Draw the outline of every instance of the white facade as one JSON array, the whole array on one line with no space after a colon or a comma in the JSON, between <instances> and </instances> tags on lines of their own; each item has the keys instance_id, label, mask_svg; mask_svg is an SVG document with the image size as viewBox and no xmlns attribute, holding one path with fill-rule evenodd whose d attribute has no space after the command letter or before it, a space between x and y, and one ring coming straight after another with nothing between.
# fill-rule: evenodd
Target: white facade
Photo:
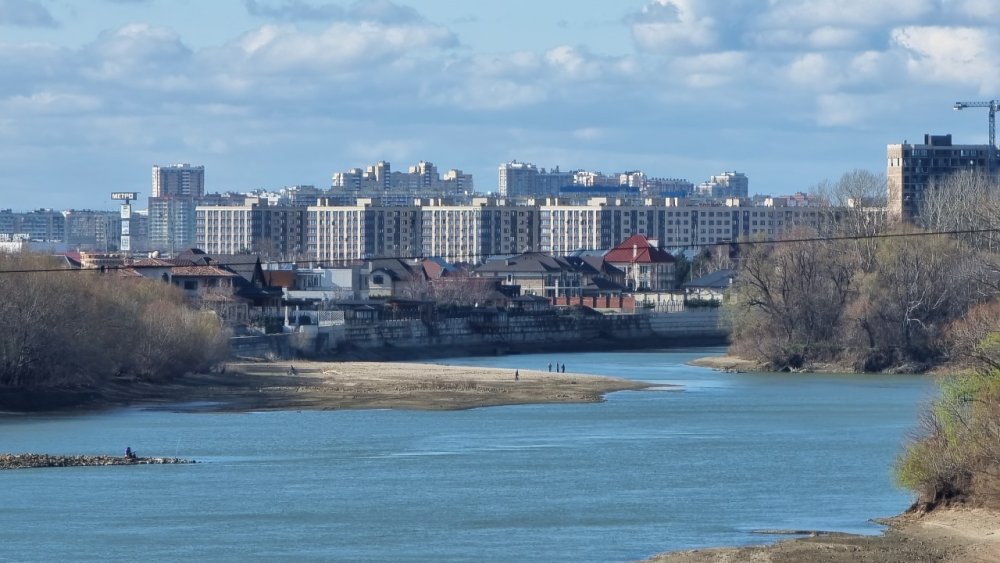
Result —
<instances>
[{"instance_id":1,"label":"white facade","mask_svg":"<svg viewBox=\"0 0 1000 563\"><path fill-rule=\"evenodd\" d=\"M197 221L197 237L196 246L209 254L235 254L252 249L254 245L252 229L252 217L253 207L251 203L243 206L200 206L196 207Z\"/></svg>"},{"instance_id":2,"label":"white facade","mask_svg":"<svg viewBox=\"0 0 1000 563\"><path fill-rule=\"evenodd\" d=\"M317 205L308 207L308 254L320 261L348 261L362 259L393 257L417 257L421 251L421 209L418 205L400 206L376 206L370 198L359 198L354 205L341 206L331 205L326 200L320 200Z\"/></svg>"},{"instance_id":3,"label":"white facade","mask_svg":"<svg viewBox=\"0 0 1000 563\"><path fill-rule=\"evenodd\" d=\"M812 206L783 205L783 198L751 205L733 197L724 204L709 205L673 198L636 200L600 197L582 203L560 198L532 199L516 202L507 199L475 198L470 205L452 205L440 199L416 200L410 205L384 206L362 197L353 205L332 205L326 200L307 208L305 221L307 257L322 262L340 262L371 258L404 258L438 256L452 262L481 263L490 256L538 251L561 256L579 250L608 250L634 234L643 234L661 248L700 248L751 237L772 239L799 226L819 229L832 218L834 210ZM253 246L251 210L247 207L199 207L199 247L215 253L236 253Z\"/></svg>"}]
</instances>

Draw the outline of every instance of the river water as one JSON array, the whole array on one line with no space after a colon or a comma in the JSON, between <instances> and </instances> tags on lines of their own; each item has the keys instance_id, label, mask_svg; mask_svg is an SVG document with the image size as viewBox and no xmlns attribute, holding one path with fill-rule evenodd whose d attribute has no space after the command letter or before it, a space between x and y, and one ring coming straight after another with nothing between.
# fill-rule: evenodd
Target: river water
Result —
<instances>
[{"instance_id":1,"label":"river water","mask_svg":"<svg viewBox=\"0 0 1000 563\"><path fill-rule=\"evenodd\" d=\"M820 529L872 534L881 530L868 519L897 514L913 500L892 485L889 470L904 438L916 426L919 406L933 394L933 383L924 377L774 374L725 374L685 365L692 358L722 352L719 348L669 351L540 355L453 359L442 363L545 370L548 363L567 362L567 372L606 374L682 386L611 394L600 404L507 406L451 412L351 411L213 414L131 409L91 415L0 417L0 451L62 454L119 453L129 444L140 454L198 459L196 465L15 470L0 474L0 561L49 560L155 560L548 561L626 561L667 550L767 542L777 538L753 533L757 529Z\"/></svg>"}]
</instances>

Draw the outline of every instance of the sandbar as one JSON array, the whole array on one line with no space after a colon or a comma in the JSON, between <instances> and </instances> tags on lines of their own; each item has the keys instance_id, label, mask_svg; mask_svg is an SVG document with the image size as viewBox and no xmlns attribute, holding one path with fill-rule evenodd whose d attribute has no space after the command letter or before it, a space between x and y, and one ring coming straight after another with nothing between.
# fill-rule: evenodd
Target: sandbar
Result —
<instances>
[{"instance_id":1,"label":"sandbar","mask_svg":"<svg viewBox=\"0 0 1000 563\"><path fill-rule=\"evenodd\" d=\"M419 363L286 361L267 363L230 363L219 373L194 374L166 383L127 382L103 391L99 400L104 406L139 405L196 410L226 411L372 409L456 410L490 406L538 403L581 403L602 401L606 393L647 388L650 384L617 378L570 373L560 373L518 369L504 369Z\"/></svg>"}]
</instances>

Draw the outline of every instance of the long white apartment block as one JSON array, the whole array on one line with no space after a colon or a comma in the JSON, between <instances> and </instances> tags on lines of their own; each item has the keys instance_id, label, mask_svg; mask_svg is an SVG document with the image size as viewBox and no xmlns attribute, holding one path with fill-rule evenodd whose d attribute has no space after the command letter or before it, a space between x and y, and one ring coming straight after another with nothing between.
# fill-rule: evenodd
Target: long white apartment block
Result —
<instances>
[{"instance_id":1,"label":"long white apartment block","mask_svg":"<svg viewBox=\"0 0 1000 563\"><path fill-rule=\"evenodd\" d=\"M370 198L359 198L354 205L330 205L327 200L320 199L315 206L308 206L308 224L307 253L319 261L348 261L352 260L391 257L419 257L422 251L421 207L415 204L404 206L379 206Z\"/></svg>"},{"instance_id":2,"label":"long white apartment block","mask_svg":"<svg viewBox=\"0 0 1000 563\"><path fill-rule=\"evenodd\" d=\"M253 217L254 205L235 205L233 206L197 206L196 211L196 246L210 254L235 254L254 248L256 242L253 235Z\"/></svg>"},{"instance_id":3,"label":"long white apartment block","mask_svg":"<svg viewBox=\"0 0 1000 563\"><path fill-rule=\"evenodd\" d=\"M538 250L538 208L530 205L516 205L508 199L473 198L472 204L462 205L447 204L441 200L425 200L421 202L423 235L422 240L423 256L441 256L452 262L480 263L491 255L512 254Z\"/></svg>"},{"instance_id":4,"label":"long white apartment block","mask_svg":"<svg viewBox=\"0 0 1000 563\"><path fill-rule=\"evenodd\" d=\"M305 210L305 256L323 262L343 262L369 258L438 256L452 262L480 263L491 256L537 251L560 255L580 250L608 250L634 234L643 234L664 249L698 248L750 238L772 239L797 227L820 229L837 214L835 209L797 205L778 197L751 204L735 197L719 205L674 198L635 200L602 197L579 201L555 198L518 200L482 197L467 204L454 204L441 199L416 199L407 205L380 205L367 197L345 206L323 198ZM207 206L198 208L198 244L208 252L235 253L254 247L255 237L261 238L251 208L247 206ZM296 249L299 244L285 243L277 238L296 229L271 227L270 247Z\"/></svg>"}]
</instances>

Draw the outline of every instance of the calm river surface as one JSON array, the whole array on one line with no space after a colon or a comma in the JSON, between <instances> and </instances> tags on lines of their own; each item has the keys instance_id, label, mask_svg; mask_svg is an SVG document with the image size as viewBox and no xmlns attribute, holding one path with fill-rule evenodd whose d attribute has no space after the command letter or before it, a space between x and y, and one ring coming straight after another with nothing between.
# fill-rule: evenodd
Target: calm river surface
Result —
<instances>
[{"instance_id":1,"label":"calm river surface","mask_svg":"<svg viewBox=\"0 0 1000 563\"><path fill-rule=\"evenodd\" d=\"M0 452L119 453L129 444L141 455L177 456L201 461L196 465L18 470L0 473L0 561L49 560L170 560L535 561L625 561L667 550L766 542L776 538L752 534L755 529L816 529L878 534L870 519L904 511L912 498L891 485L890 466L906 434L916 426L918 406L934 392L931 380L922 377L725 374L683 364L693 358L723 352L719 349L687 349L671 351L540 355L454 359L442 363L543 370L548 362L567 362L567 370L681 385L682 391L653 390L612 394L601 404L496 407L455 412L355 411L202 414L132 409L91 415L0 418Z\"/></svg>"}]
</instances>

